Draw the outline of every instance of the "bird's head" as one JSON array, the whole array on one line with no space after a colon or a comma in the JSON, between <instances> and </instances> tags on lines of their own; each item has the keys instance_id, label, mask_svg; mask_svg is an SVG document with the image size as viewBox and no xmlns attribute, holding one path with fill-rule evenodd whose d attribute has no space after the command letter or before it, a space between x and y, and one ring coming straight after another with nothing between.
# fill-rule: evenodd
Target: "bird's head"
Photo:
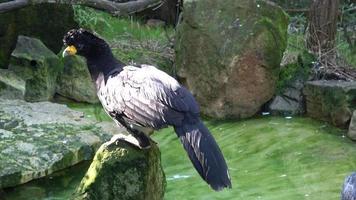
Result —
<instances>
[{"instance_id":1,"label":"bird's head","mask_svg":"<svg viewBox=\"0 0 356 200\"><path fill-rule=\"evenodd\" d=\"M108 44L102 39L92 33L91 32L81 28L79 29L73 29L66 33L63 39L63 42L66 47L66 48L63 52L63 57L67 56L68 55L75 55L75 54L83 56L87 58L91 56L92 55L94 55L99 51L103 49L108 49Z\"/></svg>"}]
</instances>

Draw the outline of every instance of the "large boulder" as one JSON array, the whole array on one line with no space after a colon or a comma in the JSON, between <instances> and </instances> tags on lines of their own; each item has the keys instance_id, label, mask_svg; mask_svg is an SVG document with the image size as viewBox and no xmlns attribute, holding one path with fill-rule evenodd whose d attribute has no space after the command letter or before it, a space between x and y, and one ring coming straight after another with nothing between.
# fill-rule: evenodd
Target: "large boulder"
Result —
<instances>
[{"instance_id":1,"label":"large boulder","mask_svg":"<svg viewBox=\"0 0 356 200\"><path fill-rule=\"evenodd\" d=\"M278 75L281 58L286 47L288 18L281 8L270 2L265 1L235 0L218 1L214 0L189 0L184 2L183 20L178 26L176 45L176 63L181 81L193 92L201 106L202 112L207 115L219 118L232 117L243 118L253 116L265 102L271 99L275 91L276 82Z\"/></svg>"},{"instance_id":2,"label":"large boulder","mask_svg":"<svg viewBox=\"0 0 356 200\"><path fill-rule=\"evenodd\" d=\"M64 58L64 68L62 72L59 76L57 82L57 87L56 92L62 96L72 99L79 102L95 103L99 102L96 94L96 90L85 61L82 57L76 56L68 56Z\"/></svg>"},{"instance_id":3,"label":"large boulder","mask_svg":"<svg viewBox=\"0 0 356 200\"><path fill-rule=\"evenodd\" d=\"M74 199L79 200L97 200L99 196L101 200L129 200L133 199L138 200L159 200L163 198L166 183L164 173L162 169L160 158L160 152L156 144L152 144L150 149L145 150L141 150L123 141L117 143L109 142L103 144L97 152L92 163L82 181L77 189Z\"/></svg>"},{"instance_id":4,"label":"large boulder","mask_svg":"<svg viewBox=\"0 0 356 200\"><path fill-rule=\"evenodd\" d=\"M356 82L334 81L325 81L313 81L307 82L303 92L306 98L306 105L307 115L311 117L319 120L326 121L336 126L343 128L347 128L353 112L356 108Z\"/></svg>"},{"instance_id":5,"label":"large boulder","mask_svg":"<svg viewBox=\"0 0 356 200\"><path fill-rule=\"evenodd\" d=\"M50 100L53 96L55 92L56 82L57 77L58 73L63 69L63 65L58 56L46 47L41 41L37 39L24 36L19 36L17 42L16 47L12 53L10 62L9 69L26 82L25 95L24 97L26 101L30 101L32 102L39 101L43 101Z\"/></svg>"},{"instance_id":6,"label":"large boulder","mask_svg":"<svg viewBox=\"0 0 356 200\"><path fill-rule=\"evenodd\" d=\"M96 121L89 120L84 117L83 113L69 109L67 106L48 102L29 103L19 100L8 100L0 99L0 188L8 187L17 185L39 178L46 176L54 172L74 165L84 160L89 160L93 158L95 151L99 148L101 144L110 139L115 132L110 128L104 128L116 126L114 123L99 126ZM121 130L115 129L119 132Z\"/></svg>"},{"instance_id":7,"label":"large boulder","mask_svg":"<svg viewBox=\"0 0 356 200\"><path fill-rule=\"evenodd\" d=\"M62 40L64 34L70 29L78 27L78 25L74 20L74 13L71 5L43 4L27 7L4 13L0 13L0 68L7 68L11 53L16 45L18 35L23 35L38 38L51 50L56 53L60 51L63 45Z\"/></svg>"}]
</instances>

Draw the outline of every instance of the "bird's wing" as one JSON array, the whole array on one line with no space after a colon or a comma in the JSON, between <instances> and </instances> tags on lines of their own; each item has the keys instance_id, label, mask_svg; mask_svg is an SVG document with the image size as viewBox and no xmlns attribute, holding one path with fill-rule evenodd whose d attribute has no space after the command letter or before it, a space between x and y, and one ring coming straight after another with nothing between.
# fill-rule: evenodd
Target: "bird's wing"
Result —
<instances>
[{"instance_id":1,"label":"bird's wing","mask_svg":"<svg viewBox=\"0 0 356 200\"><path fill-rule=\"evenodd\" d=\"M198 116L199 110L198 105L189 91L178 83L174 78L152 66L146 65L143 64L141 68L130 66L126 66L119 74L108 79L106 85L99 90L99 98L107 112L115 112L123 115L129 119L143 126L150 127L157 129L170 125L176 126L181 124L183 120L187 115Z\"/></svg>"}]
</instances>

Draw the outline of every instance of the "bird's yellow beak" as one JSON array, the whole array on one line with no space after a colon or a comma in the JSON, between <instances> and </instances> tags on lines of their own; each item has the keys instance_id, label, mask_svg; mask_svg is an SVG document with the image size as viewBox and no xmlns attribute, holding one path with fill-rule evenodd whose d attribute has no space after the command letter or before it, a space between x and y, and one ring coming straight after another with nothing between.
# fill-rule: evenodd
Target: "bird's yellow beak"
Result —
<instances>
[{"instance_id":1,"label":"bird's yellow beak","mask_svg":"<svg viewBox=\"0 0 356 200\"><path fill-rule=\"evenodd\" d=\"M70 55L75 55L77 52L77 48L76 50L75 46L71 45L67 47L66 48L63 52L62 56L64 57Z\"/></svg>"}]
</instances>

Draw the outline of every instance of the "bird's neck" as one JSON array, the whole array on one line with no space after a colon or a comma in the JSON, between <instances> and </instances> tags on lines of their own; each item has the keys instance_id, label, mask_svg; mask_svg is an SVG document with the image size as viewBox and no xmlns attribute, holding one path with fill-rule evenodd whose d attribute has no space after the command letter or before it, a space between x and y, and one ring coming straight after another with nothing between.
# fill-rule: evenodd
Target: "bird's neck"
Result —
<instances>
[{"instance_id":1,"label":"bird's neck","mask_svg":"<svg viewBox=\"0 0 356 200\"><path fill-rule=\"evenodd\" d=\"M88 56L87 59L87 65L93 81L96 83L96 87L98 88L100 83L102 79L106 82L110 75L114 73L118 73L122 70L125 65L125 64L115 58L112 53L110 49L105 51L105 49L93 55Z\"/></svg>"}]
</instances>

